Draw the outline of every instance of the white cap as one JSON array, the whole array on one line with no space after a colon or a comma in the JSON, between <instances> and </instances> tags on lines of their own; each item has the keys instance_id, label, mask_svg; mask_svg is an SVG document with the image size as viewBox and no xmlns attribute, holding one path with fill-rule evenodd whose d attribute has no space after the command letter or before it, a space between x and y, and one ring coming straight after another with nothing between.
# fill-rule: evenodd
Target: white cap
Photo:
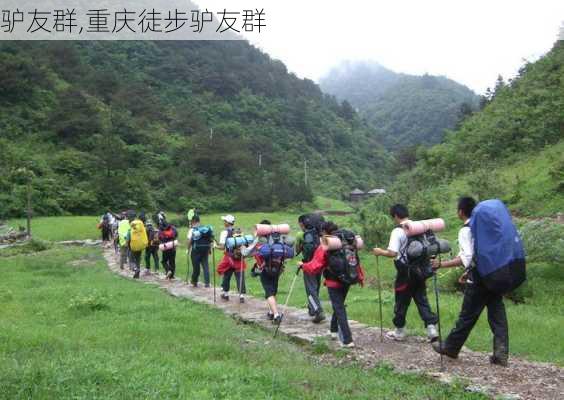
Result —
<instances>
[{"instance_id":1,"label":"white cap","mask_svg":"<svg viewBox=\"0 0 564 400\"><path fill-rule=\"evenodd\" d=\"M227 214L229 215L222 216L221 219L226 222L230 224L234 224L235 222L235 217L233 215Z\"/></svg>"}]
</instances>

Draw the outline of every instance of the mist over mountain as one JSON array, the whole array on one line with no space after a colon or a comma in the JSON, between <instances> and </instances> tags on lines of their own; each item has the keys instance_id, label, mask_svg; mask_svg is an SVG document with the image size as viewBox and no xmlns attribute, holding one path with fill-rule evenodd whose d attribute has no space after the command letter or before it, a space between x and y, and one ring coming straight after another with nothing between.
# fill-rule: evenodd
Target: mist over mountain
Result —
<instances>
[{"instance_id":1,"label":"mist over mountain","mask_svg":"<svg viewBox=\"0 0 564 400\"><path fill-rule=\"evenodd\" d=\"M374 134L389 150L398 150L419 145L430 146L438 143L443 139L446 130L455 128L460 121L478 108L479 97L467 87L443 76L422 75L418 76L394 72L377 63L369 61L346 61L333 68L319 82L322 90L337 97L341 101L346 100L366 119L374 130Z\"/></svg>"}]
</instances>

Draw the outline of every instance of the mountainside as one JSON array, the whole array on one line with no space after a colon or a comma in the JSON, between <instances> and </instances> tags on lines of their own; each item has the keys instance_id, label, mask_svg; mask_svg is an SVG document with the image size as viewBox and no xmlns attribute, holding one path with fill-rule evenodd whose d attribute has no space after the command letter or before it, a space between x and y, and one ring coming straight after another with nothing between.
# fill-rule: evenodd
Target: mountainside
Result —
<instances>
[{"instance_id":1,"label":"mountainside","mask_svg":"<svg viewBox=\"0 0 564 400\"><path fill-rule=\"evenodd\" d=\"M445 210L453 210L457 196L469 194L481 199L496 197L503 199L516 214L534 217L549 217L564 212L564 41L558 41L550 52L536 62L524 65L516 78L505 84L499 84L482 110L467 118L457 130L447 135L443 143L418 152L416 166L410 171L399 177L393 190L402 201L408 201L419 213L419 217L435 216Z\"/></svg>"},{"instance_id":2,"label":"mountainside","mask_svg":"<svg viewBox=\"0 0 564 400\"><path fill-rule=\"evenodd\" d=\"M28 172L33 171L34 209L40 214L99 212L103 207L165 207L176 211L194 205L204 209L242 209L285 206L312 198L312 191L336 197L353 186L380 184L388 178L393 159L380 145L348 103L340 103L322 92L312 81L299 79L287 71L284 65L243 41L217 42L3 42L0 46L0 163L3 173L0 177L0 217L22 214L25 201L25 183ZM304 158L308 163L308 187L304 182Z\"/></svg>"},{"instance_id":3,"label":"mountainside","mask_svg":"<svg viewBox=\"0 0 564 400\"><path fill-rule=\"evenodd\" d=\"M444 136L445 129L454 129L462 118L476 110L479 98L470 89L446 77L426 75L416 76L395 73L375 63L365 62L345 62L335 68L325 77L320 80L320 85L325 92L335 95L338 99L349 101L374 128L376 137L389 149L397 150L418 145L430 146L439 143Z\"/></svg>"}]
</instances>

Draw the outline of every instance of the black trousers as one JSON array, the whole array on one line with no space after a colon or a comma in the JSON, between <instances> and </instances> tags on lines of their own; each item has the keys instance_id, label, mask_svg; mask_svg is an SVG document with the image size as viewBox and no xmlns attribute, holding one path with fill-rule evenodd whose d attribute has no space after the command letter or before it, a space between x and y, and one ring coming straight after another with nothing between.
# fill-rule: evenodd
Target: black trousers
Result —
<instances>
[{"instance_id":1,"label":"black trousers","mask_svg":"<svg viewBox=\"0 0 564 400\"><path fill-rule=\"evenodd\" d=\"M280 275L280 273L270 273L264 270L260 274L260 278L265 294L265 299L268 299L269 297L276 296L278 291L278 287Z\"/></svg>"},{"instance_id":2,"label":"black trousers","mask_svg":"<svg viewBox=\"0 0 564 400\"><path fill-rule=\"evenodd\" d=\"M412 300L415 302L420 316L426 326L431 324L435 325L438 321L437 315L431 309L427 295L425 280L420 279L409 273L408 267L404 264L396 260L395 262L397 273L394 287L395 291L395 302L393 323L396 328L403 328L406 324L406 317L408 309Z\"/></svg>"},{"instance_id":3,"label":"black trousers","mask_svg":"<svg viewBox=\"0 0 564 400\"><path fill-rule=\"evenodd\" d=\"M452 354L458 354L468 337L472 329L479 318L484 308L487 308L488 323L493 334L493 356L502 360L507 360L509 348L508 323L502 296L494 293L490 291L482 284L477 272L473 271L472 276L472 283L467 283L465 290L462 308L455 326L448 336L444 345L446 350Z\"/></svg>"},{"instance_id":4,"label":"black trousers","mask_svg":"<svg viewBox=\"0 0 564 400\"><path fill-rule=\"evenodd\" d=\"M134 273L140 271L140 267L141 261L142 251L137 252L131 251L130 254L130 261L132 265Z\"/></svg>"},{"instance_id":5,"label":"black trousers","mask_svg":"<svg viewBox=\"0 0 564 400\"><path fill-rule=\"evenodd\" d=\"M102 225L102 240L105 241L109 241L111 238L111 227L108 225Z\"/></svg>"},{"instance_id":6,"label":"black trousers","mask_svg":"<svg viewBox=\"0 0 564 400\"><path fill-rule=\"evenodd\" d=\"M158 253L159 249L158 246L150 246L146 248L145 253L145 259L146 269L150 269L151 262L151 258L153 258L155 271L158 271L159 267L159 257Z\"/></svg>"},{"instance_id":7,"label":"black trousers","mask_svg":"<svg viewBox=\"0 0 564 400\"><path fill-rule=\"evenodd\" d=\"M203 271L205 286L210 284L209 259L209 249L206 248L201 250L193 249L191 252L191 259L193 270L191 280L193 284L197 284L200 274L200 270L202 267Z\"/></svg>"},{"instance_id":8,"label":"black trousers","mask_svg":"<svg viewBox=\"0 0 564 400\"><path fill-rule=\"evenodd\" d=\"M321 283L321 274L314 275L306 274L304 272L304 284L306 292L308 304L308 309L310 317L316 315L319 313L323 312L323 310L319 296L319 294Z\"/></svg>"},{"instance_id":9,"label":"black trousers","mask_svg":"<svg viewBox=\"0 0 564 400\"><path fill-rule=\"evenodd\" d=\"M229 292L230 286L231 276L235 275L236 284L239 292L242 294L246 294L245 275L244 271L236 271L233 269L229 269L223 275L222 286L223 292Z\"/></svg>"},{"instance_id":10,"label":"black trousers","mask_svg":"<svg viewBox=\"0 0 564 400\"><path fill-rule=\"evenodd\" d=\"M163 251L162 256L162 263L164 268L166 272L171 271L172 275L171 274L171 278L174 278L176 266L175 262L176 258L176 249L171 249L169 250Z\"/></svg>"},{"instance_id":11,"label":"black trousers","mask_svg":"<svg viewBox=\"0 0 564 400\"><path fill-rule=\"evenodd\" d=\"M328 288L329 297L331 301L333 312L330 327L331 332L338 332L343 345L352 342L352 334L348 323L345 302L350 286L348 285L344 285L339 288Z\"/></svg>"}]
</instances>

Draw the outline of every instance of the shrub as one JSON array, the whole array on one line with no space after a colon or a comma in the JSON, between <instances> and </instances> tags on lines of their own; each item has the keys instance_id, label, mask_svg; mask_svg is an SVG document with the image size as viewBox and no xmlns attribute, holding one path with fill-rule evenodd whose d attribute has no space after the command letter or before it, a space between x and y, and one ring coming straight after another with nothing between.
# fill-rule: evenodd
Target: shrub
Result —
<instances>
[{"instance_id":1,"label":"shrub","mask_svg":"<svg viewBox=\"0 0 564 400\"><path fill-rule=\"evenodd\" d=\"M109 307L109 302L110 298L105 294L99 292L95 290L85 294L77 295L71 298L69 304L69 309L75 311L86 313L108 309Z\"/></svg>"},{"instance_id":2,"label":"shrub","mask_svg":"<svg viewBox=\"0 0 564 400\"><path fill-rule=\"evenodd\" d=\"M530 262L539 262L556 263L560 264L564 263L564 225L552 223L548 220L530 221L522 227L520 231L527 254L527 260Z\"/></svg>"}]
</instances>

